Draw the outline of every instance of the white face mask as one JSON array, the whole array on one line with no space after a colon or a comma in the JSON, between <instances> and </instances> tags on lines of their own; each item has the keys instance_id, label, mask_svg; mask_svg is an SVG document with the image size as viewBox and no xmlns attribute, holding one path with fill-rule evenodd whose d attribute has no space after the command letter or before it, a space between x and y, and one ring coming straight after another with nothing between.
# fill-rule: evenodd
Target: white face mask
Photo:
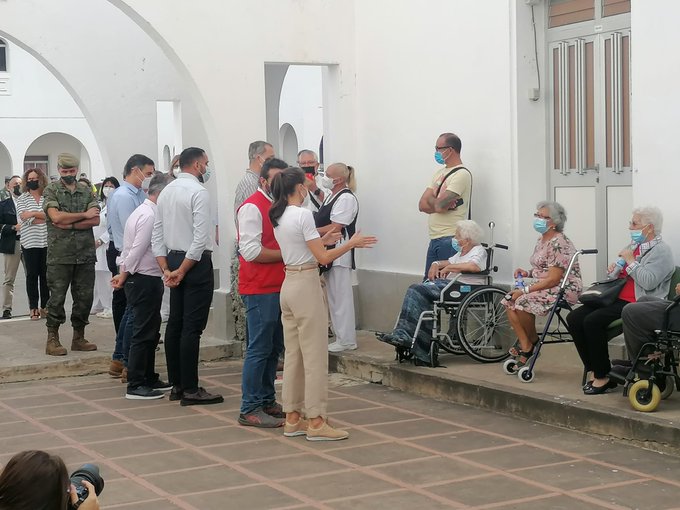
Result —
<instances>
[{"instance_id":1,"label":"white face mask","mask_svg":"<svg viewBox=\"0 0 680 510\"><path fill-rule=\"evenodd\" d=\"M102 193L105 198L108 198L115 188L107 186L102 189Z\"/></svg>"},{"instance_id":2,"label":"white face mask","mask_svg":"<svg viewBox=\"0 0 680 510\"><path fill-rule=\"evenodd\" d=\"M175 178L178 177L181 172L181 168L180 167L176 167L172 169L172 172Z\"/></svg>"},{"instance_id":3,"label":"white face mask","mask_svg":"<svg viewBox=\"0 0 680 510\"><path fill-rule=\"evenodd\" d=\"M207 183L210 178L212 173L212 169L208 166L206 165L205 169L205 173L202 174L202 179L201 179L203 183Z\"/></svg>"},{"instance_id":4,"label":"white face mask","mask_svg":"<svg viewBox=\"0 0 680 510\"><path fill-rule=\"evenodd\" d=\"M308 207L310 203L310 199L308 190L305 187L304 189L303 196L303 200L301 206L302 207Z\"/></svg>"},{"instance_id":5,"label":"white face mask","mask_svg":"<svg viewBox=\"0 0 680 510\"><path fill-rule=\"evenodd\" d=\"M334 186L334 179L326 175L323 175L320 180L321 186L325 188L331 190Z\"/></svg>"},{"instance_id":6,"label":"white face mask","mask_svg":"<svg viewBox=\"0 0 680 510\"><path fill-rule=\"evenodd\" d=\"M146 177L142 182L141 189L146 192L148 191L152 178L150 177Z\"/></svg>"}]
</instances>

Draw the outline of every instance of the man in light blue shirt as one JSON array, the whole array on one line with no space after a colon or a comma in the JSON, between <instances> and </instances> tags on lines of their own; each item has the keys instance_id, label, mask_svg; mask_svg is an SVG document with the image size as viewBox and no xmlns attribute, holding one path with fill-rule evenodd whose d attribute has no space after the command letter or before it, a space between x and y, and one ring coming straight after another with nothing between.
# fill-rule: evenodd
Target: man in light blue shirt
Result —
<instances>
[{"instance_id":1,"label":"man in light blue shirt","mask_svg":"<svg viewBox=\"0 0 680 510\"><path fill-rule=\"evenodd\" d=\"M107 252L107 260L114 260L120 255L123 247L123 237L125 225L129 217L136 208L143 203L146 198L146 194L143 189L145 183L147 188L155 169L153 160L141 154L135 154L129 158L125 165L122 184L109 197L107 201L107 223L111 240ZM123 289L117 289L113 291L112 304L112 309L116 338L116 343L109 372L112 377L121 377L126 364L129 342L132 332L132 322ZM118 274L118 262L109 266L113 274Z\"/></svg>"}]
</instances>

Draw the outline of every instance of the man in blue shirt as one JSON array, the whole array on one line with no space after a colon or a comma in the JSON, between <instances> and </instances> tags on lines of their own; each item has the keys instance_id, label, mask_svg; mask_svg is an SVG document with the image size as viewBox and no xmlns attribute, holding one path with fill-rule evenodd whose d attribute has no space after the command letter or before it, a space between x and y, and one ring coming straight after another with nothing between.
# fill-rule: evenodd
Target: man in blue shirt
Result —
<instances>
[{"instance_id":1,"label":"man in blue shirt","mask_svg":"<svg viewBox=\"0 0 680 510\"><path fill-rule=\"evenodd\" d=\"M111 240L107 252L107 259L109 263L109 268L114 275L118 273L118 263L114 261L121 253L123 246L123 235L126 221L134 210L146 200L146 194L143 189L145 183L147 188L155 169L153 160L141 154L135 154L129 158L124 168L123 181L120 186L109 197L107 201L107 223ZM117 289L113 291L112 310L116 335L116 342L109 373L114 377L121 377L127 359L129 341L132 331L131 310L128 309L124 289Z\"/></svg>"}]
</instances>

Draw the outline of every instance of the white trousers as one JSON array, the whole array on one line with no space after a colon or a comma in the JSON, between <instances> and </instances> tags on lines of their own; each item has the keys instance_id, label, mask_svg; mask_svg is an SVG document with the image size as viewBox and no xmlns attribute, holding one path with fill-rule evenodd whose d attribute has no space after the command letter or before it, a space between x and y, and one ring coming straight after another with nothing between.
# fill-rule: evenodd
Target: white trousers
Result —
<instances>
[{"instance_id":1,"label":"white trousers","mask_svg":"<svg viewBox=\"0 0 680 510\"><path fill-rule=\"evenodd\" d=\"M93 310L97 310L101 309L110 311L112 308L112 295L113 289L111 286L111 273L107 270L96 270L95 275L94 296L92 308Z\"/></svg>"},{"instance_id":2,"label":"white trousers","mask_svg":"<svg viewBox=\"0 0 680 510\"><path fill-rule=\"evenodd\" d=\"M328 300L328 306L333 327L337 342L342 345L356 345L356 327L352 281L352 269L348 267L337 266L333 266L330 270L324 274Z\"/></svg>"}]
</instances>

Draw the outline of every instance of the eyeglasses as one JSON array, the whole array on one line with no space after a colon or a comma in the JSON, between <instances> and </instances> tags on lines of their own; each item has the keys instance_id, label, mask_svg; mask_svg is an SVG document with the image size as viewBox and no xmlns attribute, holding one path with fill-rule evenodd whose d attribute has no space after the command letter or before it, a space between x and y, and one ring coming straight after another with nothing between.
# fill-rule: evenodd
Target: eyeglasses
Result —
<instances>
[{"instance_id":1,"label":"eyeglasses","mask_svg":"<svg viewBox=\"0 0 680 510\"><path fill-rule=\"evenodd\" d=\"M453 147L449 146L444 146L438 147L440 146L435 146L435 148L438 152L439 151L449 148L450 149Z\"/></svg>"}]
</instances>

